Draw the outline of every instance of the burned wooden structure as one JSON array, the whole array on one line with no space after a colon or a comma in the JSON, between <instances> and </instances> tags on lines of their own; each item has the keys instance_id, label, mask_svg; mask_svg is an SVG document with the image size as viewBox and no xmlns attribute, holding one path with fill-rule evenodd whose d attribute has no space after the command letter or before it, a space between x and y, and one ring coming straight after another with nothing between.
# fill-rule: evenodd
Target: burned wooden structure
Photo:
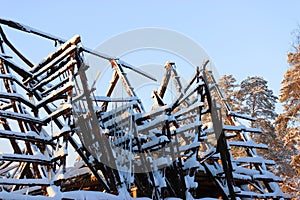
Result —
<instances>
[{"instance_id":1,"label":"burned wooden structure","mask_svg":"<svg viewBox=\"0 0 300 200\"><path fill-rule=\"evenodd\" d=\"M145 111L143 103L137 95L125 73L126 68L152 79L151 76L120 60L83 47L79 35L66 41L12 21L0 19L1 24L49 39L59 44L57 50L47 56L39 63L33 64L10 42L0 25L0 82L1 86L0 99L0 120L1 124L0 135L0 144L5 142L11 145L10 152L2 152L3 145L0 146L0 196L7 193L24 195L28 198L35 195L54 196L60 192L86 190L110 193L125 199L131 197L148 197L154 199L162 199L166 197L178 197L183 199L207 197L229 199L271 199L290 198L281 191L277 183L283 180L269 171L269 165L275 165L274 161L265 159L256 153L256 149L267 149L267 145L254 143L249 133L259 134L262 130L244 125L238 119L251 121L255 119L231 111L222 94L211 72L205 68L208 62L195 69L195 74L184 88L175 67L175 63L167 62L165 69L165 75L159 87L152 92L153 104L151 111ZM88 86L86 72L89 67L85 63L83 58L85 54L92 54L109 62L113 70L111 83L104 96L95 96L93 92L98 87ZM173 102L165 102L164 97L170 81L176 85L177 99ZM120 81L128 94L127 98L115 98L111 96L118 81ZM67 161L71 145L78 155L74 166L68 166ZM236 147L243 149L243 154L235 155L232 150ZM15 56L23 62L22 66L14 62ZM6 54L6 49L10 49L11 56ZM112 102L123 102L116 105Z\"/></svg>"}]
</instances>

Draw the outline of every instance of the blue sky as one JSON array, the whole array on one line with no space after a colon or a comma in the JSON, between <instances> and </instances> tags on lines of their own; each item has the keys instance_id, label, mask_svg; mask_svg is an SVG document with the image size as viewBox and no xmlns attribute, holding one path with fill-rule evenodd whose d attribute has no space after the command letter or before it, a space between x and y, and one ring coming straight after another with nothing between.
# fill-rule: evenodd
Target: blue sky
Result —
<instances>
[{"instance_id":1,"label":"blue sky","mask_svg":"<svg viewBox=\"0 0 300 200\"><path fill-rule=\"evenodd\" d=\"M84 45L93 48L102 42L117 34L137 28L150 27L166 28L177 31L191 38L200 44L207 52L215 64L220 74L232 74L240 81L248 76L259 75L269 81L269 86L278 95L283 74L288 68L286 61L286 54L291 48L292 32L300 21L300 1L283 1L269 0L261 1L257 0L247 1L169 1L67 1L31 1L33 0L23 1L10 0L1 2L1 10L0 17L14 20L67 39L76 34L81 34ZM40 48L38 44L32 45L23 40L19 39L24 49L29 48L35 49ZM44 55L40 56L38 52L31 51L29 55L31 59L39 61ZM9 37L19 38L16 32L10 32Z\"/></svg>"}]
</instances>

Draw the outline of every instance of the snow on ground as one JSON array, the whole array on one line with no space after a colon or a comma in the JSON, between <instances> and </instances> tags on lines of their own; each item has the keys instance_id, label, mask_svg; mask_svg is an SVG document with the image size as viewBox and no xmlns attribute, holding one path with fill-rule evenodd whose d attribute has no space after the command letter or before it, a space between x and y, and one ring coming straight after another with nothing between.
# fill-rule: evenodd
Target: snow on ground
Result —
<instances>
[{"instance_id":1,"label":"snow on ground","mask_svg":"<svg viewBox=\"0 0 300 200\"><path fill-rule=\"evenodd\" d=\"M152 200L149 198L145 197L131 198L133 197L128 198L106 193L93 191L71 191L69 192L61 192L52 197L40 196L41 195L36 196L17 194L16 194L5 192L0 192L0 199L11 200L23 199L30 200L60 200L64 198L64 199L85 200L135 200L133 199L140 200ZM165 200L181 200L180 198L170 197L169 198L165 198ZM216 200L213 198L200 198L203 200Z\"/></svg>"}]
</instances>

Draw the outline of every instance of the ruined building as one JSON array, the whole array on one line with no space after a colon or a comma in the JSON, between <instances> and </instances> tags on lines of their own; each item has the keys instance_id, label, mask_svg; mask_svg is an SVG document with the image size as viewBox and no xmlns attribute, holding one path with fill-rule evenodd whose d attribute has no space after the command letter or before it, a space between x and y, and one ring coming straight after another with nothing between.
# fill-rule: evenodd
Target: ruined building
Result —
<instances>
[{"instance_id":1,"label":"ruined building","mask_svg":"<svg viewBox=\"0 0 300 200\"><path fill-rule=\"evenodd\" d=\"M125 71L130 71L154 80L150 75L117 58L110 57L82 46L80 36L76 36L66 41L12 21L0 19L0 125L0 199L22 198L25 194L27 199L42 198L72 199L72 195L78 199L89 199L89 195L125 199L140 197L147 197L153 199L163 199L169 197L176 197L184 199L201 198L207 197L229 199L277 199L290 197L281 191L278 184L282 179L270 172L269 166L276 165L274 161L265 159L256 153L256 149L267 149L267 145L254 142L250 136L261 132L260 128L252 128L242 122L256 120L250 117L231 111L222 94L211 71L206 69L209 59L200 67L195 66L195 72L188 83L183 84L176 70L175 63L166 62L164 76L159 85L152 93L153 104L150 110L145 109L142 101L136 93ZM55 42L58 48L38 63L33 63L26 58L19 49L15 47L2 27L24 31L24 41L29 33ZM92 54L100 59L106 60L113 70L111 81L106 93L99 96L95 95L95 90L102 85L89 85L85 71L92 67L85 64L84 56L88 54ZM176 86L176 100L167 103L164 98L171 82ZM118 81L128 95L123 98L111 97ZM77 152L72 167L67 164L71 147ZM240 149L238 154L234 152L235 147Z\"/></svg>"}]
</instances>

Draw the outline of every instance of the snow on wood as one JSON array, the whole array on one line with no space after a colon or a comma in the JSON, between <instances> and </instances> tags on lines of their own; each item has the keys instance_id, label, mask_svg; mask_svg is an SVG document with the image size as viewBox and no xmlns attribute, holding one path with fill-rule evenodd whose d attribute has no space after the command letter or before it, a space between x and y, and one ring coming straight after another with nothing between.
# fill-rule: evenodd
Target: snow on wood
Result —
<instances>
[{"instance_id":1,"label":"snow on wood","mask_svg":"<svg viewBox=\"0 0 300 200\"><path fill-rule=\"evenodd\" d=\"M66 65L61 68L58 69L54 71L55 70L50 71L53 73L51 74L47 74L47 77L45 78L37 84L34 86L33 90L39 89L40 88L45 85L51 81L52 81L60 75L64 73L66 71L72 67L77 63L76 61L72 59L72 60L69 61Z\"/></svg>"},{"instance_id":2,"label":"snow on wood","mask_svg":"<svg viewBox=\"0 0 300 200\"><path fill-rule=\"evenodd\" d=\"M44 66L47 64L62 53L64 51L70 47L71 45L75 45L80 42L80 36L78 35L76 35L62 45L54 52L50 54L46 57L39 63L31 68L29 71L34 73L35 72L39 70Z\"/></svg>"},{"instance_id":3,"label":"snow on wood","mask_svg":"<svg viewBox=\"0 0 300 200\"><path fill-rule=\"evenodd\" d=\"M252 140L248 141L245 141L247 142L241 141L228 141L228 144L231 146L249 147L252 148L267 149L268 149L268 145L260 143L258 144L256 143Z\"/></svg>"},{"instance_id":4,"label":"snow on wood","mask_svg":"<svg viewBox=\"0 0 300 200\"><path fill-rule=\"evenodd\" d=\"M31 108L35 108L35 107L31 102L24 98L21 94L13 93L0 92L0 98L11 99L9 100L19 101L23 103Z\"/></svg>"},{"instance_id":5,"label":"snow on wood","mask_svg":"<svg viewBox=\"0 0 300 200\"><path fill-rule=\"evenodd\" d=\"M70 179L76 178L80 176L83 176L87 174L91 174L91 172L89 168L85 167L77 169L74 170L70 170L68 171L64 174L64 178L65 180Z\"/></svg>"},{"instance_id":6,"label":"snow on wood","mask_svg":"<svg viewBox=\"0 0 300 200\"><path fill-rule=\"evenodd\" d=\"M71 45L70 47L61 54L54 58L53 61L50 62L40 69L34 73L34 74L24 81L24 84L26 84L30 81L31 81L44 73L52 68L53 68L53 66L57 64L72 53L74 52L77 47L75 46L77 45Z\"/></svg>"},{"instance_id":7,"label":"snow on wood","mask_svg":"<svg viewBox=\"0 0 300 200\"><path fill-rule=\"evenodd\" d=\"M231 116L236 117L243 119L245 119L251 121L256 121L256 119L252 117L238 113L231 111L230 110L228 114Z\"/></svg>"},{"instance_id":8,"label":"snow on wood","mask_svg":"<svg viewBox=\"0 0 300 200\"><path fill-rule=\"evenodd\" d=\"M186 84L175 69L175 63L170 62L156 98L158 106L153 106L150 111L144 111L142 99L138 97L123 68L132 70L150 79L155 80L151 75L138 69L127 63L82 47L79 36L74 36L68 42L14 22L0 19L0 22L26 32L34 33L49 39L65 43L39 63L33 66L27 61L27 68L19 67L6 57L1 54L0 68L7 69L1 71L0 78L6 89L0 92L0 101L4 103L0 110L4 130L0 130L1 139L8 140L16 153L0 154L0 184L4 188L0 194L0 198L9 199L68 199L131 199L130 193L146 194L150 198L163 199L167 194L167 199L172 199L172 194L193 200L193 194L210 194L209 190L199 186L195 180L203 180L214 186L214 194L226 198L244 197L279 198L285 196L275 182L282 180L267 170L266 165L276 164L271 160L267 160L257 156L256 148L267 149L266 145L253 142L250 133L261 133L260 128L250 128L239 122L237 118L253 121L251 117L231 111L211 72L198 67L195 74L184 90L182 86ZM89 67L84 63L84 54L87 52L110 61L113 72L112 80L105 96L94 96L90 93L99 87L88 88L86 71ZM215 105L228 111L226 117L233 125L223 125L224 134L216 136L211 120ZM171 76L176 86L177 97L175 101L163 98ZM111 98L118 81L121 81L122 85L130 97L122 98ZM66 166L70 143L79 155L74 166ZM249 157L240 157L235 160L229 146L242 147ZM108 106L109 102L127 102L118 107ZM102 190L102 192L80 191L81 188ZM48 195L48 197L26 195L36 193ZM27 177L49 177L49 179L33 179ZM76 126L80 121L86 129ZM16 189L15 194L3 192ZM90 117L93 111L98 119ZM94 128L99 132L88 132ZM19 162L23 163L20 167L15 165ZM17 185L31 186L22 188ZM103 102L100 107L97 102ZM125 155L129 160L123 160ZM235 138L229 142L228 138ZM6 45L5 40L1 45ZM201 120L206 120L203 125Z\"/></svg>"},{"instance_id":9,"label":"snow on wood","mask_svg":"<svg viewBox=\"0 0 300 200\"><path fill-rule=\"evenodd\" d=\"M162 135L163 136L153 138L153 139L145 144L142 145L142 149L146 150L150 149L159 145L162 145L168 142L169 142L169 140L166 136Z\"/></svg>"},{"instance_id":10,"label":"snow on wood","mask_svg":"<svg viewBox=\"0 0 300 200\"><path fill-rule=\"evenodd\" d=\"M124 200L124 198L120 196L118 196L111 194L101 192L91 191L86 191L80 190L82 191L76 191L64 192L57 195L59 198L64 199L76 199L80 200L89 199L101 199L118 200Z\"/></svg>"},{"instance_id":11,"label":"snow on wood","mask_svg":"<svg viewBox=\"0 0 300 200\"><path fill-rule=\"evenodd\" d=\"M155 186L160 188L167 187L167 185L164 177L163 177L161 172L157 170L153 172L154 176L154 178Z\"/></svg>"},{"instance_id":12,"label":"snow on wood","mask_svg":"<svg viewBox=\"0 0 300 200\"><path fill-rule=\"evenodd\" d=\"M51 121L51 120L56 118L62 115L67 113L72 109L72 105L67 103L62 104L59 108L58 106L58 109L53 112L47 117L45 117L42 121L45 123L47 123Z\"/></svg>"},{"instance_id":13,"label":"snow on wood","mask_svg":"<svg viewBox=\"0 0 300 200\"><path fill-rule=\"evenodd\" d=\"M48 179L29 179L31 178L24 179L8 178L10 179L0 178L0 184L3 185L20 185L35 186L44 185L42 186L47 186L51 184L51 181ZM0 196L1 198L1 194Z\"/></svg>"},{"instance_id":14,"label":"snow on wood","mask_svg":"<svg viewBox=\"0 0 300 200\"><path fill-rule=\"evenodd\" d=\"M30 200L53 200L53 198L45 196L39 195L34 196L32 195L15 194L7 192L3 192L5 191L1 192L0 191L0 196L2 199L9 200L23 199Z\"/></svg>"},{"instance_id":15,"label":"snow on wood","mask_svg":"<svg viewBox=\"0 0 300 200\"><path fill-rule=\"evenodd\" d=\"M176 134L180 134L185 132L188 131L194 130L198 127L202 125L202 122L200 121L196 122L198 121L195 122L190 124L186 124L185 126L180 127L176 129Z\"/></svg>"},{"instance_id":16,"label":"snow on wood","mask_svg":"<svg viewBox=\"0 0 300 200\"><path fill-rule=\"evenodd\" d=\"M198 111L199 107L204 106L204 103L202 102L198 102L194 104L185 109L180 110L173 115L177 118L181 116L186 114L190 114L190 112Z\"/></svg>"},{"instance_id":17,"label":"snow on wood","mask_svg":"<svg viewBox=\"0 0 300 200\"><path fill-rule=\"evenodd\" d=\"M113 143L114 143L115 146L118 146L122 144L123 143L129 142L130 140L134 139L133 135L130 135L128 134L123 137L118 138L114 139Z\"/></svg>"},{"instance_id":18,"label":"snow on wood","mask_svg":"<svg viewBox=\"0 0 300 200\"><path fill-rule=\"evenodd\" d=\"M240 174L233 172L233 178L237 180L250 181L252 180L252 177L247 175Z\"/></svg>"},{"instance_id":19,"label":"snow on wood","mask_svg":"<svg viewBox=\"0 0 300 200\"><path fill-rule=\"evenodd\" d=\"M243 130L246 132L257 133L262 133L262 130L259 128L253 128L247 127Z\"/></svg>"},{"instance_id":20,"label":"snow on wood","mask_svg":"<svg viewBox=\"0 0 300 200\"><path fill-rule=\"evenodd\" d=\"M189 190L190 189L197 188L198 187L198 183L196 181L195 183L194 176L187 175L184 177L186 186Z\"/></svg>"},{"instance_id":21,"label":"snow on wood","mask_svg":"<svg viewBox=\"0 0 300 200\"><path fill-rule=\"evenodd\" d=\"M11 170L16 168L19 167L19 164L15 164L13 165L9 165L9 166L2 169L0 169L0 175L6 175L6 173L7 173Z\"/></svg>"},{"instance_id":22,"label":"snow on wood","mask_svg":"<svg viewBox=\"0 0 300 200\"><path fill-rule=\"evenodd\" d=\"M140 117L135 119L138 121L140 121L145 120L151 117L154 118L161 115L166 112L166 110L170 109L170 106L168 105L164 105L166 106L161 106L155 109L148 112L142 113Z\"/></svg>"},{"instance_id":23,"label":"snow on wood","mask_svg":"<svg viewBox=\"0 0 300 200\"><path fill-rule=\"evenodd\" d=\"M27 187L23 189L16 190L11 193L15 194L26 194L40 191L42 188L42 186L31 186ZM1 194L0 192L0 196L1 198Z\"/></svg>"},{"instance_id":24,"label":"snow on wood","mask_svg":"<svg viewBox=\"0 0 300 200\"><path fill-rule=\"evenodd\" d=\"M251 163L260 164L275 165L275 162L272 160L267 160L261 157L240 157L242 158L238 158L232 162L241 163Z\"/></svg>"},{"instance_id":25,"label":"snow on wood","mask_svg":"<svg viewBox=\"0 0 300 200\"><path fill-rule=\"evenodd\" d=\"M246 168L244 167L237 166L236 165L235 170L236 173L248 175L252 177L257 174L260 174L260 171L253 169Z\"/></svg>"},{"instance_id":26,"label":"snow on wood","mask_svg":"<svg viewBox=\"0 0 300 200\"><path fill-rule=\"evenodd\" d=\"M223 125L223 130L228 131L241 131L247 127L244 126L237 126L227 125Z\"/></svg>"},{"instance_id":27,"label":"snow on wood","mask_svg":"<svg viewBox=\"0 0 300 200\"><path fill-rule=\"evenodd\" d=\"M71 130L70 126L66 125L64 125L62 129L60 131L53 133L53 137L52 135L53 139L54 139L63 135L67 133L71 132Z\"/></svg>"},{"instance_id":28,"label":"snow on wood","mask_svg":"<svg viewBox=\"0 0 300 200\"><path fill-rule=\"evenodd\" d=\"M0 59L6 63L8 65L16 72L21 76L24 77L28 77L32 76L32 74L23 68L19 66L16 65L16 64L2 56L3 55L0 55Z\"/></svg>"},{"instance_id":29,"label":"snow on wood","mask_svg":"<svg viewBox=\"0 0 300 200\"><path fill-rule=\"evenodd\" d=\"M103 96L96 96L92 99L95 101L102 102L125 102L138 101L141 100L136 97L129 97L119 98L115 98Z\"/></svg>"},{"instance_id":30,"label":"snow on wood","mask_svg":"<svg viewBox=\"0 0 300 200\"><path fill-rule=\"evenodd\" d=\"M48 158L42 155L34 155L16 154L0 154L0 160L14 161L19 162L31 162L45 164L51 164L51 158Z\"/></svg>"},{"instance_id":31,"label":"snow on wood","mask_svg":"<svg viewBox=\"0 0 300 200\"><path fill-rule=\"evenodd\" d=\"M100 112L101 116L101 117L103 121L107 120L107 118L112 118L119 115L124 112L133 107L137 106L137 102L135 101L133 101L125 104L122 104L122 106L118 107L117 108L107 112L101 113Z\"/></svg>"},{"instance_id":32,"label":"snow on wood","mask_svg":"<svg viewBox=\"0 0 300 200\"><path fill-rule=\"evenodd\" d=\"M258 180L262 180L274 182L282 182L282 178L277 176L274 174L265 170L262 171L262 172L258 174L258 173L253 175L253 178Z\"/></svg>"},{"instance_id":33,"label":"snow on wood","mask_svg":"<svg viewBox=\"0 0 300 200\"><path fill-rule=\"evenodd\" d=\"M150 122L145 122L145 124L137 127L138 132L142 133L143 132L147 132L152 129L159 127L162 127L165 122L169 119L169 116L164 115L159 117L158 117L152 121Z\"/></svg>"},{"instance_id":34,"label":"snow on wood","mask_svg":"<svg viewBox=\"0 0 300 200\"><path fill-rule=\"evenodd\" d=\"M23 140L28 141L32 141L41 142L50 143L51 137L44 137L37 134L36 132L32 131L26 133L20 132L11 131L5 130L0 130L0 137L3 138L9 138Z\"/></svg>"},{"instance_id":35,"label":"snow on wood","mask_svg":"<svg viewBox=\"0 0 300 200\"><path fill-rule=\"evenodd\" d=\"M36 107L39 108L50 102L53 102L63 94L68 91L69 91L74 87L74 83L73 82L69 82L67 83L57 91L54 91L51 93L37 104Z\"/></svg>"},{"instance_id":36,"label":"snow on wood","mask_svg":"<svg viewBox=\"0 0 300 200\"><path fill-rule=\"evenodd\" d=\"M49 88L49 83L48 86L47 84L48 88L42 88L44 89L41 93L42 96L44 96L57 89L61 87L69 81L69 77L64 77L66 78L62 78L62 80L57 84L50 87ZM77 98L79 98L78 94L74 99ZM73 100L74 102L76 101L74 100Z\"/></svg>"},{"instance_id":37,"label":"snow on wood","mask_svg":"<svg viewBox=\"0 0 300 200\"><path fill-rule=\"evenodd\" d=\"M31 122L40 124L44 124L44 121L38 118L30 116L29 114L22 114L14 112L8 111L6 111L0 110L0 115L1 117L13 119L26 121L27 122Z\"/></svg>"},{"instance_id":38,"label":"snow on wood","mask_svg":"<svg viewBox=\"0 0 300 200\"><path fill-rule=\"evenodd\" d=\"M185 170L189 169L196 168L200 167L200 163L193 157L192 157L188 159L184 162L184 166L183 169Z\"/></svg>"},{"instance_id":39,"label":"snow on wood","mask_svg":"<svg viewBox=\"0 0 300 200\"><path fill-rule=\"evenodd\" d=\"M285 198L289 196L282 193L273 192L269 193L258 193L250 191L242 191L239 193L237 193L237 196L241 197L256 198L276 198L280 197Z\"/></svg>"},{"instance_id":40,"label":"snow on wood","mask_svg":"<svg viewBox=\"0 0 300 200\"><path fill-rule=\"evenodd\" d=\"M237 126L227 125L223 125L223 130L228 131L242 131L256 133L260 133L262 132L260 128L250 128L243 125Z\"/></svg>"},{"instance_id":41,"label":"snow on wood","mask_svg":"<svg viewBox=\"0 0 300 200\"><path fill-rule=\"evenodd\" d=\"M233 132L231 132L233 133L227 132L226 131L225 136L227 139L233 138L237 136L237 134Z\"/></svg>"}]
</instances>

